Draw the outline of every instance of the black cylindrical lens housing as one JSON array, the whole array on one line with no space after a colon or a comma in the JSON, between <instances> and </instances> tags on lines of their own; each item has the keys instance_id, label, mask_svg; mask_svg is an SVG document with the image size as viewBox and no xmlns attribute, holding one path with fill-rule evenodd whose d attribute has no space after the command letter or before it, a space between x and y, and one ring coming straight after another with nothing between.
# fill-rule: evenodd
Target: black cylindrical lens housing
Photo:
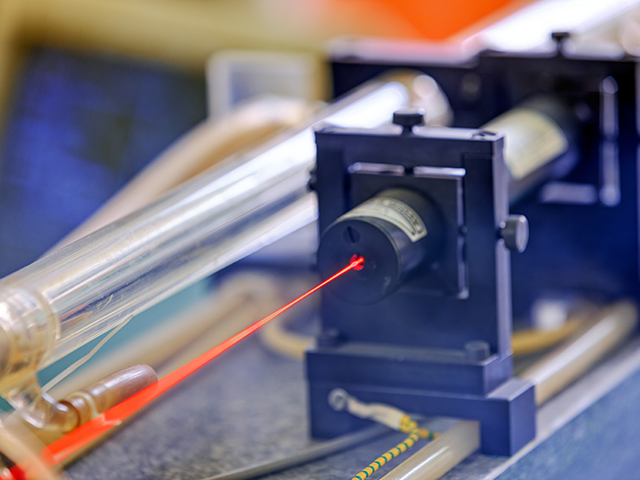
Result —
<instances>
[{"instance_id":1,"label":"black cylindrical lens housing","mask_svg":"<svg viewBox=\"0 0 640 480\"><path fill-rule=\"evenodd\" d=\"M318 267L325 279L347 264L354 255L364 257L365 263L362 269L342 278L327 287L331 293L350 303L365 304L375 303L396 290L412 272L437 254L440 234L436 213L432 204L421 195L408 189L390 189L357 206L333 222L322 235L318 252Z\"/></svg>"}]
</instances>

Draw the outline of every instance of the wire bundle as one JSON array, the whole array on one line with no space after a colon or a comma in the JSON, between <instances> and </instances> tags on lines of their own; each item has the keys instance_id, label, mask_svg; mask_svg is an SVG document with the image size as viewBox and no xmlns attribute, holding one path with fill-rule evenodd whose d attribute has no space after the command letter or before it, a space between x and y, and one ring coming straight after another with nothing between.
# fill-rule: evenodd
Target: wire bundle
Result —
<instances>
[{"instance_id":1,"label":"wire bundle","mask_svg":"<svg viewBox=\"0 0 640 480\"><path fill-rule=\"evenodd\" d=\"M415 445L420 438L424 438L430 440L437 438L438 434L425 429L419 428L417 422L408 415L403 415L399 429L401 432L409 433L409 436L402 442L376 459L352 478L351 480L365 480L371 475L387 463L408 450Z\"/></svg>"}]
</instances>

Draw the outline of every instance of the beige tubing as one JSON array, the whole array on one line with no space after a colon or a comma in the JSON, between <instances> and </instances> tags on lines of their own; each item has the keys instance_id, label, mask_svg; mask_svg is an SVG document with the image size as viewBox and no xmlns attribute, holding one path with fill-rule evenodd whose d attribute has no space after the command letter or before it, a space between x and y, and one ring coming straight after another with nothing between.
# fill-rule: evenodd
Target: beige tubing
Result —
<instances>
[{"instance_id":1,"label":"beige tubing","mask_svg":"<svg viewBox=\"0 0 640 480\"><path fill-rule=\"evenodd\" d=\"M143 338L128 342L103 358L100 363L83 369L58 385L50 391L54 398L61 398L73 391L79 390L116 370L140 363L148 364L156 370L160 377L172 371L171 367L179 366L196 357L201 349L193 343L205 343L208 349L281 306L283 302L282 296L272 281L261 275L247 273L234 276L224 283L216 292L205 297L145 334Z\"/></svg>"},{"instance_id":2,"label":"beige tubing","mask_svg":"<svg viewBox=\"0 0 640 480\"><path fill-rule=\"evenodd\" d=\"M0 452L6 456L13 462L20 465L28 479L49 480L60 480L60 477L43 462L39 455L34 452L42 451L42 446L31 434L24 425L20 426L12 426L10 431L4 424L0 423ZM2 470L0 467L0 474Z\"/></svg>"},{"instance_id":3,"label":"beige tubing","mask_svg":"<svg viewBox=\"0 0 640 480\"><path fill-rule=\"evenodd\" d=\"M593 325L563 347L546 356L523 373L521 377L530 380L535 386L536 404L540 405L577 378L626 339L636 326L638 313L636 306L629 302L620 302L596 312ZM385 476L382 480L430 480L439 478L479 448L479 431L477 422L462 421L420 450ZM455 435L447 435L455 429Z\"/></svg>"},{"instance_id":4,"label":"beige tubing","mask_svg":"<svg viewBox=\"0 0 640 480\"><path fill-rule=\"evenodd\" d=\"M89 234L149 204L172 189L240 150L252 146L278 132L296 125L309 116L313 110L308 103L298 100L272 96L249 101L235 110L215 121L207 121L195 127L171 146L108 201L88 219L58 243L53 249L57 249Z\"/></svg>"},{"instance_id":5,"label":"beige tubing","mask_svg":"<svg viewBox=\"0 0 640 480\"><path fill-rule=\"evenodd\" d=\"M636 326L638 313L636 306L629 302L620 302L605 308L600 313L596 314L598 319L594 325L571 342L548 355L522 373L521 377L530 381L535 385L536 403L540 405L576 379L629 336Z\"/></svg>"},{"instance_id":6,"label":"beige tubing","mask_svg":"<svg viewBox=\"0 0 640 480\"><path fill-rule=\"evenodd\" d=\"M260 330L260 337L264 345L273 352L289 358L303 360L306 351L313 343L315 337L295 333L287 329L287 318L276 318ZM547 349L577 333L584 327L584 320L572 319L557 329L551 330L525 330L514 332L512 339L512 348L514 356L521 356Z\"/></svg>"},{"instance_id":7,"label":"beige tubing","mask_svg":"<svg viewBox=\"0 0 640 480\"><path fill-rule=\"evenodd\" d=\"M314 344L314 337L307 335L298 334L288 329L286 325L289 317L277 317L264 326L259 332L260 338L264 346L274 353L293 359L302 361L308 348Z\"/></svg>"},{"instance_id":8,"label":"beige tubing","mask_svg":"<svg viewBox=\"0 0 640 480\"><path fill-rule=\"evenodd\" d=\"M577 333L585 322L577 320L569 320L557 329L549 330L523 330L514 332L512 336L512 349L515 356L525 355L547 349Z\"/></svg>"},{"instance_id":9,"label":"beige tubing","mask_svg":"<svg viewBox=\"0 0 640 480\"><path fill-rule=\"evenodd\" d=\"M204 353L275 310L286 302L280 290L265 276L254 274L241 274L233 278L228 286L216 296L220 303L223 291L238 297L242 294L242 304L230 314L216 322L215 327L211 322L209 328L201 330L199 334L192 330L192 338L188 345L183 344L181 348L176 348L171 356L158 363L158 372L162 376L174 371L200 355ZM171 350L173 341L166 346Z\"/></svg>"},{"instance_id":10,"label":"beige tubing","mask_svg":"<svg viewBox=\"0 0 640 480\"><path fill-rule=\"evenodd\" d=\"M461 421L421 449L416 453L382 478L382 480L410 479L431 480L438 479L480 447L479 424L473 421Z\"/></svg>"}]
</instances>

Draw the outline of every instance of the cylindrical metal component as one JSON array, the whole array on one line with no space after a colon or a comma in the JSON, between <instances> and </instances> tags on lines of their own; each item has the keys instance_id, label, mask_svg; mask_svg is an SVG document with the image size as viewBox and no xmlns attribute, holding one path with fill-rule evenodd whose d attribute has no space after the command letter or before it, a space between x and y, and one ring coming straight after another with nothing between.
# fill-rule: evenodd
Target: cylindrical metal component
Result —
<instances>
[{"instance_id":1,"label":"cylindrical metal component","mask_svg":"<svg viewBox=\"0 0 640 480\"><path fill-rule=\"evenodd\" d=\"M511 179L509 190L511 202L515 202L544 181L563 177L573 169L579 158L577 141L579 121L569 107L559 99L549 95L541 95L526 101L485 124L482 129L494 132L501 132L505 134L505 142L504 157Z\"/></svg>"},{"instance_id":2,"label":"cylindrical metal component","mask_svg":"<svg viewBox=\"0 0 640 480\"><path fill-rule=\"evenodd\" d=\"M60 403L73 409L77 412L78 422L74 428L83 424L121 402L146 387L156 382L158 378L154 370L149 365L136 365L117 372L85 388L66 397Z\"/></svg>"},{"instance_id":3,"label":"cylindrical metal component","mask_svg":"<svg viewBox=\"0 0 640 480\"><path fill-rule=\"evenodd\" d=\"M328 277L348 263L353 255L365 257L364 268L350 276L348 282L338 280L327 286L328 290L340 298L351 303L368 304L376 302L396 290L412 271L437 255L441 238L439 216L434 206L418 193L403 189L389 189L357 206L333 222L322 235L318 252L318 266L323 277Z\"/></svg>"},{"instance_id":4,"label":"cylindrical metal component","mask_svg":"<svg viewBox=\"0 0 640 480\"><path fill-rule=\"evenodd\" d=\"M500 236L504 241L506 247L512 251L520 253L524 252L527 246L529 239L529 226L527 218L523 215L509 215L507 219L501 227L500 232Z\"/></svg>"},{"instance_id":5,"label":"cylindrical metal component","mask_svg":"<svg viewBox=\"0 0 640 480\"><path fill-rule=\"evenodd\" d=\"M536 404L541 405L567 385L577 378L599 360L618 346L635 330L638 322L638 309L636 305L624 301L605 308L595 315L596 320L594 324L574 339L532 365L519 375L522 378L530 381L536 386L535 390Z\"/></svg>"}]
</instances>

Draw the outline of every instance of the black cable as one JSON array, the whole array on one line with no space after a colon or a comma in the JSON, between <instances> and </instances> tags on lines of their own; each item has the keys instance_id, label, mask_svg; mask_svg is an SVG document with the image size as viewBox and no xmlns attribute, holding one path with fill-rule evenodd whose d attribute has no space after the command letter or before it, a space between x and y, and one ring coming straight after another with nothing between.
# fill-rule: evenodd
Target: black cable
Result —
<instances>
[{"instance_id":1,"label":"black cable","mask_svg":"<svg viewBox=\"0 0 640 480\"><path fill-rule=\"evenodd\" d=\"M335 453L339 453L345 451L363 443L373 440L385 434L394 433L388 428L377 424L376 426L357 432L339 437L313 446L284 458L264 462L241 468L224 473L201 479L202 480L246 480L270 474L314 461L326 457Z\"/></svg>"}]
</instances>

